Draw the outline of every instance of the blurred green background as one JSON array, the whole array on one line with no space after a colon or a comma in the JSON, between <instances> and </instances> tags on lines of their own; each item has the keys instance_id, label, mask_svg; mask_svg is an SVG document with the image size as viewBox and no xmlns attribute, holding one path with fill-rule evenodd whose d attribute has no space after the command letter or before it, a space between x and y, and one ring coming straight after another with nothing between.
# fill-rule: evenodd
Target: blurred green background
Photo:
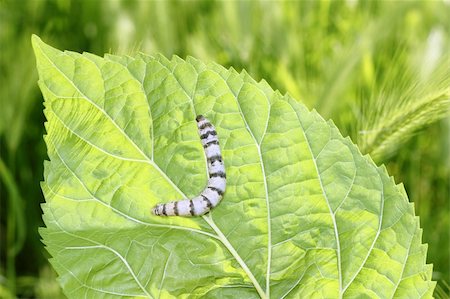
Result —
<instances>
[{"instance_id":1,"label":"blurred green background","mask_svg":"<svg viewBox=\"0 0 450 299\"><path fill-rule=\"evenodd\" d=\"M95 53L132 54L140 51L150 54L161 53L168 57L176 54L183 58L190 55L205 61L211 61L240 70L245 69L257 80L264 79L283 93L287 92L309 107L317 109L326 119L332 118L343 134L349 135L364 153L369 153L379 165L385 163L397 182L403 182L423 226L423 242L429 244L427 262L434 264L433 278L439 282L434 296L444 299L450 291L450 136L450 48L450 1L377 1L284 1L228 1L71 1L67 0L15 1L0 0L0 177L1 181L0 242L0 298L63 298L55 276L47 261L48 256L42 244L37 230L42 224L40 204L44 201L40 188L46 151L42 136L44 132L43 100L37 85L37 74L30 41L31 34L37 34L47 43L57 48Z\"/></svg>"}]
</instances>

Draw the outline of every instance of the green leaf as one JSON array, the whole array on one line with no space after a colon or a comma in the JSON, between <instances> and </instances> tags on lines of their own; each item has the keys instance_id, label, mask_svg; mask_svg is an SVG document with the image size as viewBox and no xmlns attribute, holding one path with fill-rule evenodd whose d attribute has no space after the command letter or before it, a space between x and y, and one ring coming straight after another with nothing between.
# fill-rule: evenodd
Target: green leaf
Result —
<instances>
[{"instance_id":1,"label":"green leaf","mask_svg":"<svg viewBox=\"0 0 450 299\"><path fill-rule=\"evenodd\" d=\"M419 222L402 186L395 184L383 167L377 167L368 156L363 156L349 138L343 138L336 127L288 96L273 91L264 81L257 82L244 72L238 73L213 63L206 64L193 58L168 60L161 56L152 57L141 54L135 57L107 56L102 58L86 53L61 52L45 44L33 35L33 45L40 77L39 84L45 99L46 141L50 161L46 161L42 188L47 202L43 206L45 226L40 231L65 293L70 298L136 297L141 298L228 298L354 298L431 297L435 284L431 280L432 267L426 264L426 246L421 244ZM227 190L220 205L204 217L158 217L151 214L151 208L157 203L195 196L203 189L207 179L205 159L195 124L196 114L205 114L216 125L227 172Z\"/></svg>"}]
</instances>

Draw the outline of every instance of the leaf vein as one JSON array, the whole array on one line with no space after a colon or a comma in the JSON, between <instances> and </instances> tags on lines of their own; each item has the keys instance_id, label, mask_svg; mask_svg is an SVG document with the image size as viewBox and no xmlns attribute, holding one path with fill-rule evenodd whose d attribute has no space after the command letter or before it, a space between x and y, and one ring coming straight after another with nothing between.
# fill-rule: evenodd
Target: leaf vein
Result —
<instances>
[{"instance_id":1,"label":"leaf vein","mask_svg":"<svg viewBox=\"0 0 450 299\"><path fill-rule=\"evenodd\" d=\"M338 233L336 220L323 185L320 173L318 167L317 162L312 150L311 145L304 128L302 123L297 113L296 113L299 124L302 128L302 132L306 141L312 159L322 191L322 195L323 195L329 209L329 211L333 224L334 231L336 244L337 262L338 269L339 291L339 298L342 298L343 291L342 288L342 274L341 265L340 248L339 233ZM296 111L292 105L288 100L287 102L291 107L295 111Z\"/></svg>"},{"instance_id":2,"label":"leaf vein","mask_svg":"<svg viewBox=\"0 0 450 299\"><path fill-rule=\"evenodd\" d=\"M255 143L258 153L258 157L260 161L263 180L265 193L265 197L267 209L268 236L267 250L268 250L267 257L266 286L266 296L270 299L270 280L271 258L271 250L272 246L271 242L271 223L270 208L268 192L267 179L265 174L265 170L264 161L261 152L261 148L247 122L244 114L241 108L238 97L243 86L242 84L240 88L237 93L234 93L231 87L226 79L220 74L222 78L227 85L234 98L235 99L241 116L244 122L247 129ZM268 102L269 114L270 116L270 102ZM265 135L261 135L261 144L264 137ZM267 122L268 125L269 118Z\"/></svg>"},{"instance_id":3,"label":"leaf vein","mask_svg":"<svg viewBox=\"0 0 450 299\"><path fill-rule=\"evenodd\" d=\"M236 251L233 246L224 235L222 231L217 227L214 221L209 214L207 215L203 215L202 217L210 226L217 234L219 239L222 243L229 251L240 265L254 285L257 291L262 298L266 298L265 294L258 282L251 271L248 267L245 262ZM180 86L183 90L189 100L193 102L193 98L190 97L184 89L180 82L175 78L175 80ZM176 77L174 73L169 69L165 66L159 62L157 62L161 65L174 77ZM181 195L185 198L187 198L183 192L177 188ZM169 181L170 179L166 176Z\"/></svg>"}]
</instances>

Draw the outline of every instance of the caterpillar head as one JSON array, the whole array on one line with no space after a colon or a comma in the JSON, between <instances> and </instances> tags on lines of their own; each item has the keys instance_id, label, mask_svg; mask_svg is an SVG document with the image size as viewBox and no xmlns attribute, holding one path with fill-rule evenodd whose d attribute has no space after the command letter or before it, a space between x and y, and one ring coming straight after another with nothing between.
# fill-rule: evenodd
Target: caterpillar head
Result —
<instances>
[{"instance_id":1,"label":"caterpillar head","mask_svg":"<svg viewBox=\"0 0 450 299\"><path fill-rule=\"evenodd\" d=\"M206 118L202 115L198 115L196 118L196 121L199 122L205 119Z\"/></svg>"}]
</instances>

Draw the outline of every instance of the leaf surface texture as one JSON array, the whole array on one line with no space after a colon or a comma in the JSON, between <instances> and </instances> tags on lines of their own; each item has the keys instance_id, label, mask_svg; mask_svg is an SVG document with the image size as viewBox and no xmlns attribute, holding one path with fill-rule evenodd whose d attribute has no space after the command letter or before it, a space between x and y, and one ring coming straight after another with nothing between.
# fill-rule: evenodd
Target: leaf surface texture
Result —
<instances>
[{"instance_id":1,"label":"leaf surface texture","mask_svg":"<svg viewBox=\"0 0 450 299\"><path fill-rule=\"evenodd\" d=\"M125 297L148 298L354 298L358 297L379 298L431 297L435 284L431 280L431 266L426 264L426 246L422 244L419 222L402 186L395 184L383 167L377 167L368 156L363 156L349 138L343 138L336 127L297 101L272 90L265 81L257 82L244 72L240 73L213 63L206 64L190 57L186 60L139 54L133 57L107 55L103 58L87 53L62 52L47 45L34 35L33 42L39 74L39 85L45 98L46 136L49 160L45 162L43 190L47 202L43 206L45 226L40 232L66 295L71 298L104 298ZM189 218L152 216L151 208L158 203L196 196L204 187L207 180L206 161L196 128L195 117L202 113L216 126L227 172L227 190L221 204L206 216Z\"/></svg>"}]
</instances>

